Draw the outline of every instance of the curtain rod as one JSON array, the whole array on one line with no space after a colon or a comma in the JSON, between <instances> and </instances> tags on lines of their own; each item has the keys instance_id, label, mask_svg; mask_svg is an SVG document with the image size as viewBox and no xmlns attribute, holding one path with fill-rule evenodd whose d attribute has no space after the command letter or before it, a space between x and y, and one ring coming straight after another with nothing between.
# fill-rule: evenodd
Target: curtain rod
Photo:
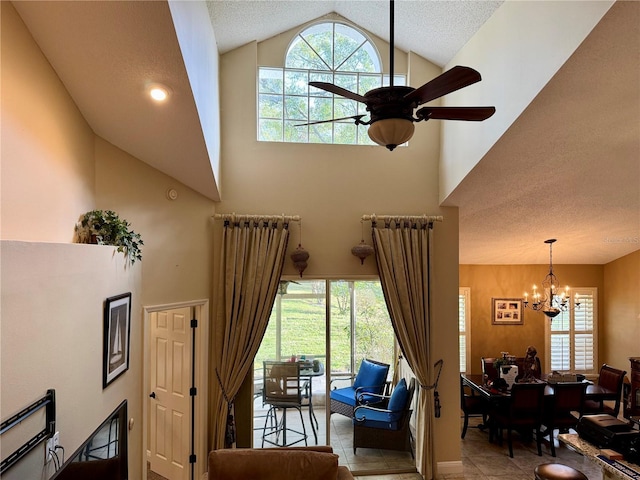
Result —
<instances>
[{"instance_id":1,"label":"curtain rod","mask_svg":"<svg viewBox=\"0 0 640 480\"><path fill-rule=\"evenodd\" d=\"M386 220L392 221L396 220L403 221L417 221L440 222L444 220L443 216L437 216L419 215L415 216L397 215L377 215L373 214L371 215L363 215L362 218L363 221L377 221L388 221Z\"/></svg>"},{"instance_id":2,"label":"curtain rod","mask_svg":"<svg viewBox=\"0 0 640 480\"><path fill-rule=\"evenodd\" d=\"M299 222L301 217L298 215L288 216L283 214L281 215L269 215L245 214L226 213L222 214L216 214L211 217L215 219L220 219L234 221L272 221L277 220Z\"/></svg>"}]
</instances>

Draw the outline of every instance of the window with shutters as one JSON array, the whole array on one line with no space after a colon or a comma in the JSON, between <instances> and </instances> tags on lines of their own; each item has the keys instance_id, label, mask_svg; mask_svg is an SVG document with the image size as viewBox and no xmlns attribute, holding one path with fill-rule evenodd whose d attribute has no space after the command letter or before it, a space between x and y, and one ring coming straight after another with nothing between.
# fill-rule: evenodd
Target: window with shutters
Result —
<instances>
[{"instance_id":1,"label":"window with shutters","mask_svg":"<svg viewBox=\"0 0 640 480\"><path fill-rule=\"evenodd\" d=\"M470 311L470 287L459 287L459 347L460 373L470 372L469 352L470 354L468 347L470 343L469 339Z\"/></svg>"},{"instance_id":2,"label":"window with shutters","mask_svg":"<svg viewBox=\"0 0 640 480\"><path fill-rule=\"evenodd\" d=\"M550 321L545 318L546 323L546 344L547 348L546 363L547 371L553 371L590 374L595 374L598 370L597 347L597 288L574 288L573 293L579 297L580 306L574 310L563 312Z\"/></svg>"}]
</instances>

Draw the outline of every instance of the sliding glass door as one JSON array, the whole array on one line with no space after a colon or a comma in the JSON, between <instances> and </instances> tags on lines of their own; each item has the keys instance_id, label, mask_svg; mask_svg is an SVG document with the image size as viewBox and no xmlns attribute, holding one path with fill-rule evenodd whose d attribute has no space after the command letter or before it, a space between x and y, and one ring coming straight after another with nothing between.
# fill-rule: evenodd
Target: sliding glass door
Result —
<instances>
[{"instance_id":1,"label":"sliding glass door","mask_svg":"<svg viewBox=\"0 0 640 480\"><path fill-rule=\"evenodd\" d=\"M301 280L281 281L268 327L254 362L254 446L261 447L265 424L269 424L272 419L266 417L270 405L263 405L261 392L264 387L263 361L297 361L301 363L302 384L308 386L313 412L302 411L308 443L328 444L337 432L332 432L327 399L330 389L350 384L363 358L368 358L391 365L389 379L392 378L396 355L394 336L379 281L313 280Z\"/></svg>"}]
</instances>

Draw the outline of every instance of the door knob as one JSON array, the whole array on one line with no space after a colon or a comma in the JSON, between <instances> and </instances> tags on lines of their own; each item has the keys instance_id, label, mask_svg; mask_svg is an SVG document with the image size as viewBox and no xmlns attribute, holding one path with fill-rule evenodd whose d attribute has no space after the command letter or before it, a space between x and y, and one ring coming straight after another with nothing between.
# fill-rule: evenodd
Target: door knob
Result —
<instances>
[{"instance_id":1,"label":"door knob","mask_svg":"<svg viewBox=\"0 0 640 480\"><path fill-rule=\"evenodd\" d=\"M148 396L155 399L156 397L156 396L155 392L153 392Z\"/></svg>"}]
</instances>

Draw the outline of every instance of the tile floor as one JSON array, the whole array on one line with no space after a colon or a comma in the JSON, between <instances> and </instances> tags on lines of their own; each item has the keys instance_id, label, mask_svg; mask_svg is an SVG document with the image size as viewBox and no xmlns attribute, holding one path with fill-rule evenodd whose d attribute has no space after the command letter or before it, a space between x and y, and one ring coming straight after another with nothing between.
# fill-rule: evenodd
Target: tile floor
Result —
<instances>
[{"instance_id":1,"label":"tile floor","mask_svg":"<svg viewBox=\"0 0 640 480\"><path fill-rule=\"evenodd\" d=\"M569 449L555 439L557 457L552 457L548 442L543 441L542 457L538 457L535 441L524 442L514 433L514 458L509 458L506 437L502 446L488 442L488 432L476 428L481 419L472 418L465 439L461 440L462 452L463 474L440 474L438 480L460 479L479 480L529 480L533 478L533 469L541 463L562 463L573 467L584 473L591 480L602 480L602 472L589 460ZM415 472L415 464L409 453L369 449L358 449L354 456L352 446L352 429L350 419L334 413L331 417L331 442L335 453L339 455L339 463L348 467L358 480L421 480L421 476ZM303 416L309 437L308 442L312 446L314 442L309 425L308 411L303 410ZM254 446L260 447L261 443L262 428L255 429ZM317 407L316 415L323 431L325 419L323 412ZM291 414L290 426L300 423L298 414L294 410ZM318 444L326 444L326 435L319 433ZM256 419L256 426L262 427L264 419ZM297 418L297 423L293 419L293 412ZM256 415L260 414L257 408Z\"/></svg>"}]
</instances>

